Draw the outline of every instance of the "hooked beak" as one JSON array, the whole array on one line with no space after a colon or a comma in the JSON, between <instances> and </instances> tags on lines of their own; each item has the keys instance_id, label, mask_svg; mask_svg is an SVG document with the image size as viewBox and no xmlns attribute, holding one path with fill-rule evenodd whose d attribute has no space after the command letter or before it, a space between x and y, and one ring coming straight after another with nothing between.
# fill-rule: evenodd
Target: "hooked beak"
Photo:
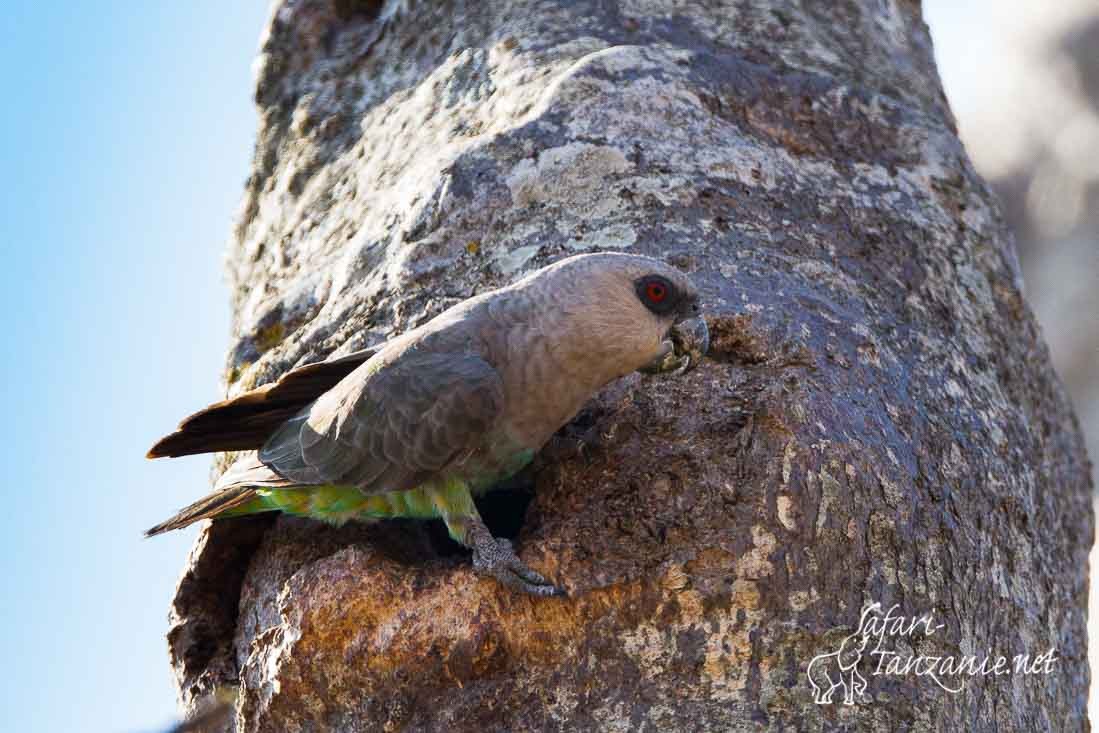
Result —
<instances>
[{"instance_id":1,"label":"hooked beak","mask_svg":"<svg viewBox=\"0 0 1099 733\"><path fill-rule=\"evenodd\" d=\"M663 344L664 348L659 356L640 370L645 373L654 374L665 374L670 373L674 376L680 376L697 366L707 352L709 345L709 332L705 319L701 316L675 324L670 330Z\"/></svg>"}]
</instances>

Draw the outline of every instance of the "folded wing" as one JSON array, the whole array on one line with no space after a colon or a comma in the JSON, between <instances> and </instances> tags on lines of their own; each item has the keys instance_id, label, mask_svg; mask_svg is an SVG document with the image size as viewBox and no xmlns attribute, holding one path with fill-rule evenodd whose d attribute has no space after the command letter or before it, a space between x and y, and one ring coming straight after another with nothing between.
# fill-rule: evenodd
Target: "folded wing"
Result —
<instances>
[{"instance_id":1,"label":"folded wing","mask_svg":"<svg viewBox=\"0 0 1099 733\"><path fill-rule=\"evenodd\" d=\"M368 368L337 385L280 427L259 451L259 460L285 478L300 484L331 484L357 486L370 494L411 489L449 465L459 462L480 446L503 410L504 392L501 378L494 368L478 356L468 354L420 353L411 348L392 362Z\"/></svg>"},{"instance_id":2,"label":"folded wing","mask_svg":"<svg viewBox=\"0 0 1099 733\"><path fill-rule=\"evenodd\" d=\"M375 353L375 349L365 349L332 360L306 365L288 372L275 382L212 405L186 418L173 433L159 440L148 452L147 458L171 457L221 451L251 450L261 447L280 425L295 415L304 407L332 388Z\"/></svg>"}]
</instances>

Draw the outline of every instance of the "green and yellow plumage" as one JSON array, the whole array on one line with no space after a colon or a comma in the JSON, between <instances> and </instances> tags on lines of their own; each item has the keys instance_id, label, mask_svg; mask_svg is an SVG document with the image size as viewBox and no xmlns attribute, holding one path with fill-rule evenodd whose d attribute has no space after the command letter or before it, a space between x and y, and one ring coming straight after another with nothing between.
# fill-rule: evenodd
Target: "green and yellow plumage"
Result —
<instances>
[{"instance_id":1,"label":"green and yellow plumage","mask_svg":"<svg viewBox=\"0 0 1099 733\"><path fill-rule=\"evenodd\" d=\"M217 519L276 511L295 516L306 517L337 525L350 521L362 521L400 518L445 520L451 535L456 541L463 541L465 527L461 519L475 513L472 496L479 495L525 467L533 457L533 451L521 450L513 454L500 473L477 476L467 479L452 477L426 481L415 489L367 495L357 487L328 484L278 488L254 487L251 499L213 515Z\"/></svg>"},{"instance_id":2,"label":"green and yellow plumage","mask_svg":"<svg viewBox=\"0 0 1099 733\"><path fill-rule=\"evenodd\" d=\"M542 595L559 591L518 559L508 542L492 537L478 514L472 498L522 469L561 426L568 422L602 385L643 367L681 372L697 363L708 345L708 333L699 313L698 292L683 272L652 258L613 252L573 256L547 267L507 287L466 300L419 327L371 350L295 369L273 383L195 413L149 451L150 458L220 451L246 451L218 481L213 492L147 532L154 535L208 518L218 519L274 511L338 524L352 519L441 518L454 539L473 549L475 567L519 588Z\"/></svg>"}]
</instances>

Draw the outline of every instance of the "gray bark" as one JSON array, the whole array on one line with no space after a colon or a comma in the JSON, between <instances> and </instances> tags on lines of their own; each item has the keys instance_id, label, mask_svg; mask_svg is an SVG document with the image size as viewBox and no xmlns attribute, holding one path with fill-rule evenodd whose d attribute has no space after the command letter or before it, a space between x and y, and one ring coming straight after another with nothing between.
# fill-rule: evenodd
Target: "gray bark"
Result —
<instances>
[{"instance_id":1,"label":"gray bark","mask_svg":"<svg viewBox=\"0 0 1099 733\"><path fill-rule=\"evenodd\" d=\"M956 136L917 2L831 2L376 2L289 0L276 5L258 65L259 139L230 258L236 335L226 374L230 394L273 380L290 367L384 341L451 305L564 255L601 247L663 256L692 274L701 287L714 341L711 360L681 381L633 375L605 389L578 419L605 437L589 455L547 466L484 504L498 532L514 519L521 556L571 590L564 600L523 598L477 575L431 525L402 522L335 528L289 518L231 520L202 532L172 608L170 646L182 701L190 711L219 685L238 686L237 730L1086 730L1086 556L1093 537L1088 468L1080 432L1023 296L1011 235ZM1052 674L973 677L951 695L923 676L872 676L856 705L815 705L805 668L815 655L840 649L870 600L945 624L931 637L890 642L930 655L1058 652Z\"/></svg>"}]
</instances>

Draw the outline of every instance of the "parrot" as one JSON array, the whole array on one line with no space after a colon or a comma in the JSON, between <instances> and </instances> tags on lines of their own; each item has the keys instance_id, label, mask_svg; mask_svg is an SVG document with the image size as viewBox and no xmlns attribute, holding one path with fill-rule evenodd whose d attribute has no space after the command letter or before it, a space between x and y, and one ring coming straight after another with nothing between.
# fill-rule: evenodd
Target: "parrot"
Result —
<instances>
[{"instance_id":1,"label":"parrot","mask_svg":"<svg viewBox=\"0 0 1099 733\"><path fill-rule=\"evenodd\" d=\"M709 333L696 287L684 272L656 258L620 252L598 252L565 257L510 284L464 300L424 323L374 348L295 368L276 381L212 405L190 416L148 451L149 459L225 451L243 451L206 496L145 532L149 537L205 519L219 520L259 513L280 512L336 524L392 518L441 519L454 540L471 551L474 570L514 589L539 596L564 595L563 590L521 561L509 540L492 536L478 512L473 499L523 469L602 386L633 372L681 375L697 366L709 347Z\"/></svg>"}]
</instances>

